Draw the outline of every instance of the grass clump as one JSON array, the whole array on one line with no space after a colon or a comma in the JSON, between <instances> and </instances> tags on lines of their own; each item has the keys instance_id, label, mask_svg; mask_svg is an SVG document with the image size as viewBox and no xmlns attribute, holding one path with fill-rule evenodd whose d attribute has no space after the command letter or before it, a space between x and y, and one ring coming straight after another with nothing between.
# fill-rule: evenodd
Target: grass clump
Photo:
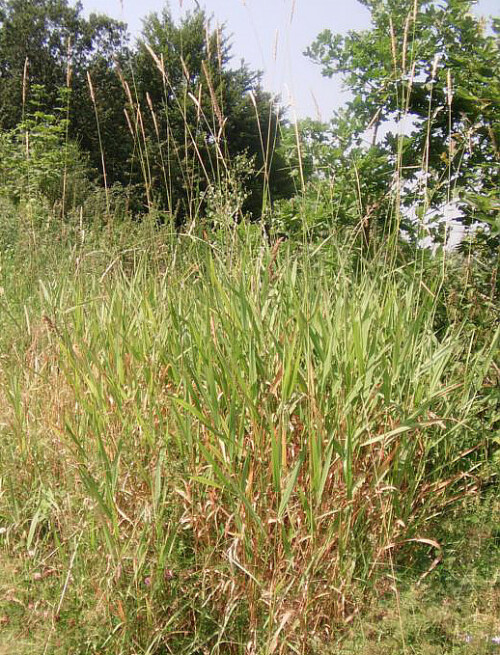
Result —
<instances>
[{"instance_id":1,"label":"grass clump","mask_svg":"<svg viewBox=\"0 0 500 655\"><path fill-rule=\"evenodd\" d=\"M51 233L37 233L38 252L31 249L30 273L16 276L21 240L3 260L3 349L1 364L0 518L2 563L21 602L5 593L1 613L8 640L28 638L39 607L48 614L40 652L56 652L63 634L62 653L332 653L341 627L352 624L403 562L427 581L434 580L447 556L438 519L498 474L493 455L498 417L495 400L499 332L491 321L479 336L472 326L450 322L436 333L443 283L413 262L392 269L376 258L360 267L359 258L331 239L314 247L283 242L270 245L244 226L204 237L152 228L146 223L94 231L90 244L75 227L56 241Z\"/></svg>"}]
</instances>

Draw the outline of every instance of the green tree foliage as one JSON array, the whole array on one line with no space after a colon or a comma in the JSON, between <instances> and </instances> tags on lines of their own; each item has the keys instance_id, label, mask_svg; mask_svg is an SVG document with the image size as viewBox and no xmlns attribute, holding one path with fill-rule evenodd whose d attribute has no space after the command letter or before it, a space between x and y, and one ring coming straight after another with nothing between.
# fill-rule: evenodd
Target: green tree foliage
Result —
<instances>
[{"instance_id":1,"label":"green tree foliage","mask_svg":"<svg viewBox=\"0 0 500 655\"><path fill-rule=\"evenodd\" d=\"M0 132L0 196L5 196L16 203L33 201L53 207L56 203L60 205L62 212L81 201L86 189L87 164L75 142L67 139L68 120L65 109L65 93L61 94L59 106L51 114L40 111L39 107L43 102L45 92L43 87L34 85L24 119L12 129Z\"/></svg>"},{"instance_id":2,"label":"green tree foliage","mask_svg":"<svg viewBox=\"0 0 500 655\"><path fill-rule=\"evenodd\" d=\"M244 209L258 216L269 200L293 193L293 186L284 161L278 151L280 112L260 86L260 74L252 71L242 62L238 68L230 68L230 46L222 28L212 29L205 13L200 10L188 14L176 25L171 13L167 7L161 14L153 14L147 18L133 63L136 96L131 92L130 118L141 122L134 126L139 142L144 124L148 151L154 153L144 163L153 195L159 196L177 216L184 217L198 211L195 198L216 182L226 184L233 173L231 161L245 154L254 172L247 170L241 181L246 195Z\"/></svg>"},{"instance_id":3,"label":"green tree foliage","mask_svg":"<svg viewBox=\"0 0 500 655\"><path fill-rule=\"evenodd\" d=\"M83 27L81 52L73 55L73 73L71 81L72 95L70 110L70 134L76 138L81 148L88 153L93 167L102 173L101 149L104 154L107 177L109 185L117 182L125 185L130 182L129 163L133 148L124 114L124 96L122 87L117 71L129 61L131 54L127 45L128 37L126 25L103 15L91 14L88 20L83 20ZM96 124L96 113L99 124L100 140ZM93 98L89 86L89 77L92 85Z\"/></svg>"},{"instance_id":4,"label":"green tree foliage","mask_svg":"<svg viewBox=\"0 0 500 655\"><path fill-rule=\"evenodd\" d=\"M335 225L339 228L354 227L354 233L360 237L359 244L365 249L371 245L373 216L381 224L379 228L384 229L389 223L391 204L389 191L394 168L382 148L374 145L368 149L364 147L360 139L353 138L352 120L346 112L339 111L333 120L328 124L306 119L293 126L289 126L283 131L282 152L292 172L299 193L295 197L280 203L279 211L275 214L274 225L278 232L289 235L306 232L308 239L325 239Z\"/></svg>"},{"instance_id":5,"label":"green tree foliage","mask_svg":"<svg viewBox=\"0 0 500 655\"><path fill-rule=\"evenodd\" d=\"M145 22L141 39L135 49L129 49L126 25L102 15L83 17L81 2L72 7L67 0L0 0L0 127L11 131L23 121L32 85L44 87L43 102L38 110L49 115L58 104L61 88L72 89L67 95L67 135L87 153L93 174L109 187L116 182L130 186L137 208L159 206L170 210L181 220L202 210L212 185L223 183L228 188L235 188L233 160L237 159L238 180L245 198L243 209L258 216L269 201L292 192L291 180L278 152L280 113L270 97L260 86L260 74L252 71L243 63L237 68L230 68L230 47L222 29L212 29L203 10L188 14L176 25L168 8L160 15L152 14ZM241 156L247 156L248 166L242 166Z\"/></svg>"},{"instance_id":6,"label":"green tree foliage","mask_svg":"<svg viewBox=\"0 0 500 655\"><path fill-rule=\"evenodd\" d=\"M26 99L26 86L29 80L35 84L43 85L47 91L47 102L56 105L58 88L64 85L68 58L68 39L79 30L79 22L78 9L70 8L65 0L0 0L0 118L2 127L12 128L21 121L23 109Z\"/></svg>"},{"instance_id":7,"label":"green tree foliage","mask_svg":"<svg viewBox=\"0 0 500 655\"><path fill-rule=\"evenodd\" d=\"M399 176L398 182L408 206L424 196L423 212L442 209L445 203L455 202L460 209L463 224L476 226L490 249L498 247L498 191L500 151L500 79L499 20L493 20L491 33L486 30L485 22L471 14L472 1L464 0L425 0L409 3L402 0L359 0L371 12L372 28L365 31L351 31L344 37L327 30L320 34L306 53L321 66L325 76L340 74L353 95L347 114L350 125L350 144L358 144L361 136L371 129L372 146L394 164ZM387 185L383 183L377 191L381 198L387 191ZM404 137L400 128L390 127L405 120ZM377 145L377 132L389 131ZM481 230L488 223L491 229Z\"/></svg>"},{"instance_id":8,"label":"green tree foliage","mask_svg":"<svg viewBox=\"0 0 500 655\"><path fill-rule=\"evenodd\" d=\"M87 74L91 74L101 125L103 146L107 154L108 177L112 181L124 181L124 163L129 155L129 145L126 136L126 125L123 113L123 103L119 80L115 73L115 58L125 58L127 34L125 25L105 16L92 14L87 20L82 14L82 3L70 6L67 0L0 0L0 127L11 130L22 121L31 84L44 87L43 102L39 109L50 114L59 103L61 87L71 87L72 93L67 107L69 123L68 132L90 156L90 162L96 170L101 169L101 157L96 131L95 114L89 91ZM38 100L43 101L39 93Z\"/></svg>"}]
</instances>

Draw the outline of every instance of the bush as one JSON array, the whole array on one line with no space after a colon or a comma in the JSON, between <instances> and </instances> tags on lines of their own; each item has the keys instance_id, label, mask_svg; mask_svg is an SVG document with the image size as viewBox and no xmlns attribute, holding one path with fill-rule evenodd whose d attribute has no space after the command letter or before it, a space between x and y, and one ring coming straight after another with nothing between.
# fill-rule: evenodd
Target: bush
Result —
<instances>
[{"instance_id":1,"label":"bush","mask_svg":"<svg viewBox=\"0 0 500 655\"><path fill-rule=\"evenodd\" d=\"M87 164L77 145L67 138L68 120L63 117L65 108L56 108L53 113L46 113L35 109L29 112L23 121L14 128L0 134L0 175L3 181L0 193L17 204L22 201L34 200L50 207L59 205L63 213L69 208L80 204L88 191ZM43 92L43 87L34 87L35 105ZM62 93L61 100L65 99Z\"/></svg>"}]
</instances>

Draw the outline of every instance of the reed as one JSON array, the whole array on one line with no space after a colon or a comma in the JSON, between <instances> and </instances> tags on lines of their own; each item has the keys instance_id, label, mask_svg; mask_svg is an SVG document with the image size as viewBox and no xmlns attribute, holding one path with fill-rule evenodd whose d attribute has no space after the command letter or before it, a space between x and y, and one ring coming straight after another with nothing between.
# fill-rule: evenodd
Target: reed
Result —
<instances>
[{"instance_id":1,"label":"reed","mask_svg":"<svg viewBox=\"0 0 500 655\"><path fill-rule=\"evenodd\" d=\"M499 329L480 347L462 337L463 326L452 326L437 339L434 328L440 280L414 276L412 265L389 272L375 260L359 278L353 277L347 256L333 267L329 244L311 251L285 243L256 246L253 229L238 230L239 245L165 230L154 235L139 225L130 248L104 234L101 257L92 250L73 252L64 271L40 270L21 310L9 292L3 299L11 317L17 317L17 344L2 361L2 521L5 544L17 543L33 553L33 565L52 568L62 591L52 610L54 626L76 589L67 581L77 578L106 614L107 652L128 652L130 642L141 652L191 652L208 647L214 652L308 652L314 643L327 643L337 626L354 619L368 594L403 551L427 550L429 572L441 558L441 546L435 539L432 521L457 499L474 494L487 471L487 437L476 434L499 337Z\"/></svg>"},{"instance_id":2,"label":"reed","mask_svg":"<svg viewBox=\"0 0 500 655\"><path fill-rule=\"evenodd\" d=\"M122 76L126 117L143 181L148 214L140 220L114 217L92 78L87 76L101 152L106 221L83 222L83 208L60 221L32 220L29 236L22 231L22 209L0 207L15 228L0 252L0 568L20 588L20 577L33 584L47 623L40 644L15 642L19 652L66 652L159 655L165 653L215 654L333 653L338 632L358 623L362 610L395 584L396 572L419 561L418 583L430 578L445 556L438 525L461 502L469 502L499 474L494 456L500 332L492 296L480 323L458 315L449 278L460 279L463 263L452 255L404 254L400 238L402 134L391 189L386 232L374 225L375 213L358 196L357 224L340 230L334 220L321 242L309 239L307 193L299 128L295 128L298 165L300 239L266 238L263 224L273 212L269 175L273 155L272 120L263 127L252 95L263 153L262 221L250 223L243 212L245 160L229 157L224 139L225 109L205 65L197 96L188 91L171 99L185 119L184 143L176 140L168 115L170 84L162 59L150 48L151 61L164 81L166 135L160 132L159 110L147 94L147 112L130 77ZM188 197L187 222L180 226L171 188L173 166L178 166ZM403 55L393 52L395 73L412 78L413 54L405 51L415 19L411 12L405 25ZM153 156L164 184L167 207L160 214L153 189ZM428 150L422 154L422 186L414 200L428 210ZM208 157L201 154L195 132L201 125L213 142ZM461 296L472 293L468 272ZM402 95L398 108L407 109L408 97ZM331 198L332 216L338 209L338 198ZM195 109L194 133L187 114Z\"/></svg>"}]
</instances>

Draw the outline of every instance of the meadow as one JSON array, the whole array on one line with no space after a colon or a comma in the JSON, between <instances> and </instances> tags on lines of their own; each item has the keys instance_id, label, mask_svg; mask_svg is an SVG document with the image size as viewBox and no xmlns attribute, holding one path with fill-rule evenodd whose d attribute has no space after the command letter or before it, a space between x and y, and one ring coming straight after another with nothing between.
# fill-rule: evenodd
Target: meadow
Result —
<instances>
[{"instance_id":1,"label":"meadow","mask_svg":"<svg viewBox=\"0 0 500 655\"><path fill-rule=\"evenodd\" d=\"M323 32L308 53L331 71L349 73L354 100L326 126L307 119L291 125L249 68L229 69L227 43L198 10L177 27L168 11L149 19L135 51L126 48L126 27L106 17L76 24L81 8L58 4L54 25L27 60L13 26L45 20L44 5L9 0L0 15L0 61L23 62L17 77L1 74L0 175L0 655L348 655L487 655L500 649L500 384L498 144L498 43L468 11L469 3L447 0L446 7L398 2L373 8L373 30L340 38ZM398 129L377 140L378 130L410 116L414 132ZM79 25L72 51L63 37L68 24ZM454 228L443 219L450 206L460 210ZM462 243L452 248L449 233L461 228ZM42 78L50 60L54 77Z\"/></svg>"},{"instance_id":2,"label":"meadow","mask_svg":"<svg viewBox=\"0 0 500 655\"><path fill-rule=\"evenodd\" d=\"M462 263L441 260L388 262L382 256L364 264L336 233L318 245L278 240L269 245L256 224L198 236L146 221L94 227L45 221L25 229L20 212L10 211L9 244L2 252L1 465L2 651L6 653L364 652L362 644L342 651L352 625L359 641L365 611L401 618L372 626L366 652L491 653L498 630L498 531L498 496L493 492L498 474L498 324L485 303L480 331L464 311L452 314L460 300L446 290ZM404 597L437 587L442 597L438 626L424 600L413 610L402 608ZM409 618L417 624L428 651L403 646ZM455 576L459 591L440 589ZM473 581L467 585L457 573L463 566Z\"/></svg>"}]
</instances>

